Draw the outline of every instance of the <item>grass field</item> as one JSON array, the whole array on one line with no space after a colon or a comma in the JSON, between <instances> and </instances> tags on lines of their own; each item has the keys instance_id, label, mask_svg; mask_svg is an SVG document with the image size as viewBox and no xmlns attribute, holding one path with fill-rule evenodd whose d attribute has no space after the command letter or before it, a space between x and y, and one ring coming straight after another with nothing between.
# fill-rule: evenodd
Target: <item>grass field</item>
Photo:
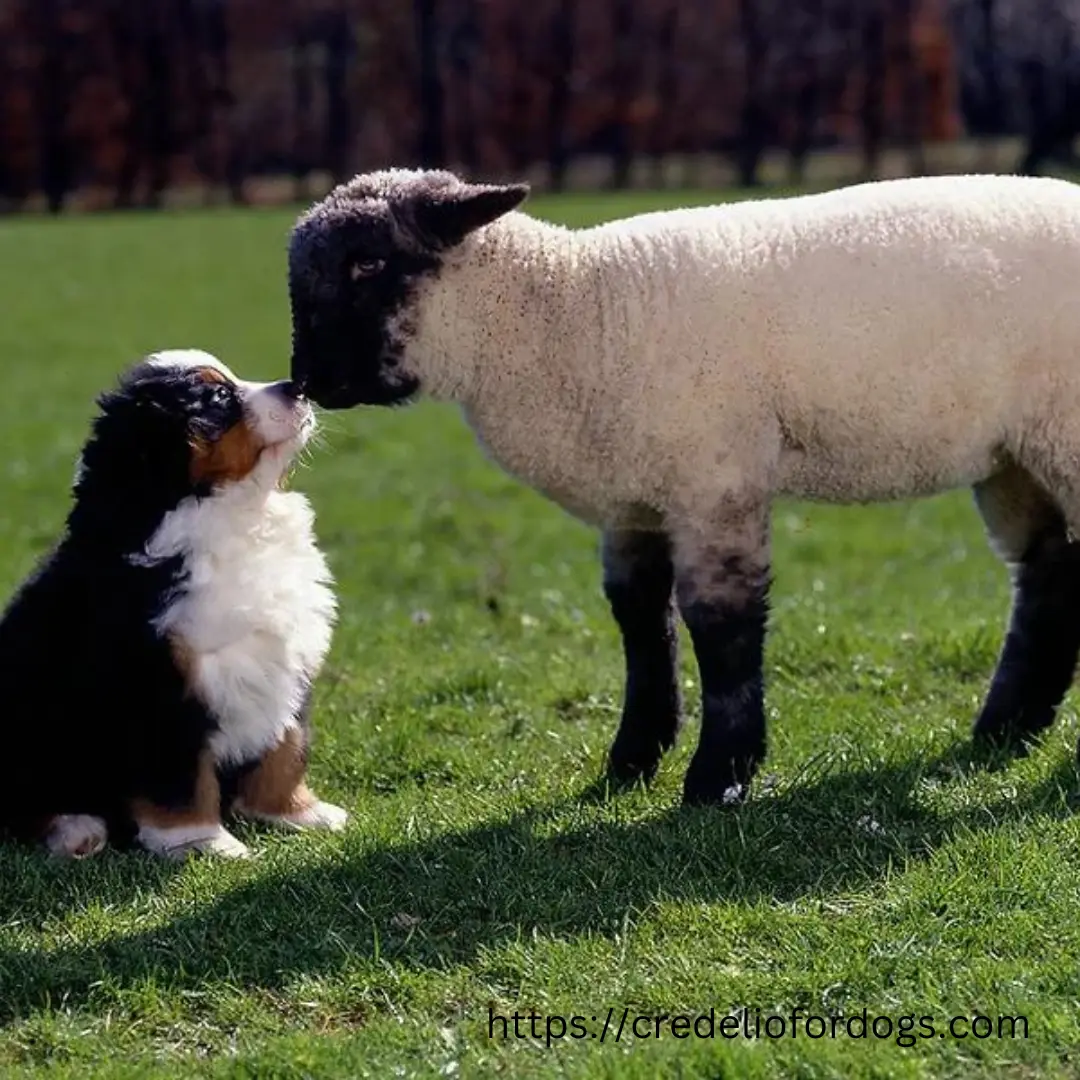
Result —
<instances>
[{"instance_id":1,"label":"grass field","mask_svg":"<svg viewBox=\"0 0 1080 1080\"><path fill-rule=\"evenodd\" d=\"M768 660L771 754L752 801L739 810L681 811L677 797L697 726L693 719L652 789L604 801L592 793L619 715L622 655L600 594L594 535L487 464L455 412L430 405L325 417L326 445L297 483L312 496L341 592L342 616L330 663L316 693L314 783L355 815L343 836L303 837L240 829L258 853L249 863L166 865L139 854L109 852L93 862L57 866L33 850L0 849L0 1074L17 1076L393 1077L397 1076L768 1077L1074 1076L1080 1074L1080 830L1076 820L1075 697L1035 754L997 769L975 766L966 735L1000 643L1008 591L966 494L863 510L782 503L775 509L775 610ZM288 320L283 270L286 211L13 222L0 224L0 348L5 370L0 403L0 588L6 597L57 532L93 396L126 362L157 346L209 347L250 377L278 377L287 370ZM819 1038L721 1038L720 1018L741 1008L788 1015L798 1005L804 1014L890 1017L891 1037ZM638 1014L716 1012L715 1039L613 1036L625 1007ZM567 1018L564 1040L489 1037L489 1010ZM534 203L535 212L575 223L655 204L596 196ZM1026 1016L1028 1037L952 1038L950 1016ZM931 1018L935 1034L898 1046L896 1025L906 1015ZM611 1007L615 1017L606 1037L569 1038L573 1013L597 1036ZM692 662L683 652L689 709L697 706Z\"/></svg>"}]
</instances>

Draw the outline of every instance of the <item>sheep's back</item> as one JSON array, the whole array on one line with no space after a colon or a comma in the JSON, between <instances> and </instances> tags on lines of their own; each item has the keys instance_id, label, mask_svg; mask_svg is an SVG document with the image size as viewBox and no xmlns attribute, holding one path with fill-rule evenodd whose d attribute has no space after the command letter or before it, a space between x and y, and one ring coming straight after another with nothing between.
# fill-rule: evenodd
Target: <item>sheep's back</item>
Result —
<instances>
[{"instance_id":1,"label":"sheep's back","mask_svg":"<svg viewBox=\"0 0 1080 1080\"><path fill-rule=\"evenodd\" d=\"M1080 189L1064 181L1013 177L945 177L869 184L817 195L648 214L588 231L584 243L618 253L601 261L611 279L608 291L624 296L617 318L607 320L625 386L647 388L649 407L622 406L655 431L665 430L688 448L730 456L732 444L754 445L753 429L775 420L783 440L776 485L795 494L839 499L870 498L929 491L985 476L1003 446L1065 390L1080 397L1080 308Z\"/></svg>"}]
</instances>

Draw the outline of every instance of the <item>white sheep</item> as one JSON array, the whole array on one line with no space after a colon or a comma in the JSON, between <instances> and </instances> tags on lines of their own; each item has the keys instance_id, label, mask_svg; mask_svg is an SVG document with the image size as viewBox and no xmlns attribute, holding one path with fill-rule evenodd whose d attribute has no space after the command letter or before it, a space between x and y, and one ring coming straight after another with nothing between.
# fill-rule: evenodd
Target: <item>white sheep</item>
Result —
<instances>
[{"instance_id":1,"label":"white sheep","mask_svg":"<svg viewBox=\"0 0 1080 1080\"><path fill-rule=\"evenodd\" d=\"M459 403L480 441L504 468L603 532L605 590L622 634L626 663L625 711L609 759L609 774L619 782L651 777L679 729L675 605L690 629L704 698L700 740L685 780L686 802L741 800L765 750L762 667L769 572L768 512L774 494L852 503L921 495L971 484L992 543L1012 571L1015 595L1009 632L975 732L988 740L1018 744L1049 724L1071 680L1080 648L1080 557L1069 536L1080 531L1080 187L1057 179L963 175L869 183L815 195L649 213L578 231L547 224L516 210L529 188L471 184L443 171L388 170L359 176L336 189L297 221L290 248L294 378L325 408L404 401L418 391Z\"/></svg>"}]
</instances>

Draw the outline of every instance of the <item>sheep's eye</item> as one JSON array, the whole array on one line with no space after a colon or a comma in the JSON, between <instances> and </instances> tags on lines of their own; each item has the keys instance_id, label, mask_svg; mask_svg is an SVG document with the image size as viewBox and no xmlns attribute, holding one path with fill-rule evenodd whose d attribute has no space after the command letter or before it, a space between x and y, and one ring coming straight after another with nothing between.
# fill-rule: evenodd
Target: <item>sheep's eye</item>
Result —
<instances>
[{"instance_id":1,"label":"sheep's eye","mask_svg":"<svg viewBox=\"0 0 1080 1080\"><path fill-rule=\"evenodd\" d=\"M350 267L350 278L354 281L376 275L385 267L385 260L381 259L375 259L371 260L363 260L353 262Z\"/></svg>"}]
</instances>

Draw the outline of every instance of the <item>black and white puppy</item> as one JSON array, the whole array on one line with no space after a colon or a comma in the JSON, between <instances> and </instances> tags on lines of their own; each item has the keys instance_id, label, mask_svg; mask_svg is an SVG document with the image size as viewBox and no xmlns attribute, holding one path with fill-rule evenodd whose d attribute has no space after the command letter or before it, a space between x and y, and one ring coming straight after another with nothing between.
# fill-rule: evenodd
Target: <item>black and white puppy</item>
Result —
<instances>
[{"instance_id":1,"label":"black and white puppy","mask_svg":"<svg viewBox=\"0 0 1080 1080\"><path fill-rule=\"evenodd\" d=\"M77 469L73 504L62 539L11 602L0 624L0 679L4 692L0 736L8 764L0 795L0 828L44 841L55 854L84 857L101 850L111 830L125 830L153 853L175 857L194 850L242 857L248 850L222 823L228 812L303 828L342 828L348 815L316 798L305 784L310 686L328 651L336 609L331 576L314 537L312 509L304 496L280 487L290 465L315 428L312 408L288 383L256 384L240 381L216 357L198 350L169 350L146 357L123 375L116 390L103 394Z\"/></svg>"}]
</instances>

